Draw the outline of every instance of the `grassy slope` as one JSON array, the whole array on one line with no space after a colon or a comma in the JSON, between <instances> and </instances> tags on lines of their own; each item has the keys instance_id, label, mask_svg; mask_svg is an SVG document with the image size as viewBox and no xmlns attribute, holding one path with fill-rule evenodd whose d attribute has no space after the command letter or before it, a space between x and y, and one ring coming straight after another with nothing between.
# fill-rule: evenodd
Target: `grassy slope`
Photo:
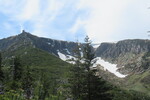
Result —
<instances>
[{"instance_id":1,"label":"grassy slope","mask_svg":"<svg viewBox=\"0 0 150 100\"><path fill-rule=\"evenodd\" d=\"M147 53L142 53L138 55L132 54L133 53L128 53L124 56L121 57L119 62L122 63L122 62L124 63L131 62L128 64L129 65L125 67L124 66L123 70L130 70L128 71L132 70L133 72L133 74L128 76L128 77L125 78L125 81L124 79L122 80L117 80L121 82L119 83L122 88L122 84L124 88L128 90L134 90L140 92L146 93L146 94L150 95L150 70L148 69L150 66L150 54L149 52ZM142 64L142 66L139 66L142 68L136 68L137 66L138 64L139 65ZM139 59L137 58L141 58L142 60L142 62L137 60ZM134 68L131 67L133 62L133 64L137 65L135 66L132 67ZM140 71L142 72L136 72L140 70L139 69L143 69ZM126 69L124 69L124 68L128 68ZM132 61L131 59L132 57ZM136 69L137 69L138 69L137 71ZM113 83L115 83L114 81ZM140 62L142 63L139 63ZM134 72L135 71L135 74Z\"/></svg>"},{"instance_id":2,"label":"grassy slope","mask_svg":"<svg viewBox=\"0 0 150 100\"><path fill-rule=\"evenodd\" d=\"M150 85L149 86L150 81L149 83L150 79L149 81L145 81L147 80L148 77L149 79L148 75L150 75L150 73L148 71L142 74L133 75L129 76L125 79L121 79L114 76L110 73L109 72L105 72L101 70L99 71L99 75L103 77L103 78L111 83L117 87L112 90L112 94L114 95L114 99L112 100L140 100L142 99L140 98L145 98L141 100L150 100L149 99L150 97L146 94L149 94L150 92L150 87L149 89Z\"/></svg>"},{"instance_id":3,"label":"grassy slope","mask_svg":"<svg viewBox=\"0 0 150 100\"><path fill-rule=\"evenodd\" d=\"M35 78L38 79L40 71L41 71L45 73L52 78L56 77L59 78L64 78L66 75L68 71L68 68L69 64L50 54L42 50L36 48L30 47L24 48L26 47L19 47L17 50L4 52L3 55L5 58L7 54L8 56L8 58L12 56L16 55L20 56L22 62L25 66L29 65L28 66L32 67L32 69L35 69L37 73L36 74ZM126 87L129 89L138 91L142 92L149 93L150 90L145 87L141 81L145 76L149 75L149 72L147 72L140 75L133 75L129 77L128 78L128 85ZM133 93L130 91L121 89L119 90L114 90L114 94L116 99L113 100L120 100L121 97L123 99L121 100L125 100L128 99L124 97L132 98L128 100L130 100L134 97ZM51 81L53 81L52 79Z\"/></svg>"},{"instance_id":4,"label":"grassy slope","mask_svg":"<svg viewBox=\"0 0 150 100\"><path fill-rule=\"evenodd\" d=\"M128 89L137 91L145 93L149 95L150 95L150 76L149 78L150 74L150 71L147 71L141 74L135 74L130 76L126 78L126 88Z\"/></svg>"},{"instance_id":5,"label":"grassy slope","mask_svg":"<svg viewBox=\"0 0 150 100\"><path fill-rule=\"evenodd\" d=\"M9 65L13 62L12 61L10 58L13 56L19 56L23 65L26 66L28 66L35 70L38 70L37 76L39 73L39 72L43 70L43 72L47 73L48 75L57 74L57 77L64 77L64 76L66 73L68 69L69 64L63 61L57 57L46 52L42 50L35 48L28 46L30 47L20 47L16 50L12 51L11 50L9 51L3 52L3 57L6 58L7 56L7 59L4 59L4 63L8 62L7 63L7 65Z\"/></svg>"}]
</instances>

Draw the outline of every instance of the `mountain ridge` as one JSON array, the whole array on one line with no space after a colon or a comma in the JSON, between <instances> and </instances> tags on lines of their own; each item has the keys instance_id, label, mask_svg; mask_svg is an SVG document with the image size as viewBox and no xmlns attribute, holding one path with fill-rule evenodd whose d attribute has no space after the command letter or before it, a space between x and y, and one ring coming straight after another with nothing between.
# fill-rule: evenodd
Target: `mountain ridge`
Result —
<instances>
[{"instance_id":1,"label":"mountain ridge","mask_svg":"<svg viewBox=\"0 0 150 100\"><path fill-rule=\"evenodd\" d=\"M116 77L110 73L104 71L100 71L99 75L105 77L103 78L109 81L112 82L114 80L119 82L114 82L114 84L121 85L127 87L133 87L135 86L137 88L132 88L138 91L149 91L150 86L148 85L149 81L150 80L148 76L150 75L149 71L150 69L150 40L137 39L131 40L133 39L129 39L127 40L123 40L116 43L110 43L106 42L99 44L98 43L95 49L93 45L93 50L96 54L95 57L100 57L104 60L113 64L116 64L119 72L127 75L129 75L122 79ZM23 58L27 52L25 50L29 50L28 46L29 47L33 48L30 52L33 50L40 50L40 52L45 52L44 55L49 55L47 54L53 55L57 58L61 59L60 55L57 53L60 53L67 57L69 54L69 56L73 56L74 54L73 49L79 44L76 42L71 42L59 40L56 40L48 38L38 37L27 32L23 31L21 34L2 39L0 39L0 50L4 55L3 54L3 59L9 59L16 54L21 55ZM36 56L36 54L34 54L35 59L39 61L39 60ZM80 44L82 48L84 44L80 43ZM103 66L99 64L98 68ZM41 53L40 58L41 58L43 53ZM19 51L21 47L23 50ZM43 57L43 59L47 59L45 58ZM138 83L136 83L137 81L138 79ZM50 57L53 58L53 57L54 56Z\"/></svg>"},{"instance_id":2,"label":"mountain ridge","mask_svg":"<svg viewBox=\"0 0 150 100\"><path fill-rule=\"evenodd\" d=\"M133 73L133 71L129 71L129 70L133 70L135 68L140 67L145 64L143 60L144 59L148 59L148 61L146 61L147 65L149 65L149 57L143 58L146 54L150 52L150 40L136 39L126 39L128 40L123 40L119 41L116 43L110 43L106 42L99 44L93 45L93 50L95 51L95 55L96 57L100 57L105 60L114 64L117 64L118 70L119 71L122 73L127 74ZM45 51L58 57L60 57L61 56L57 53L61 53L65 56L69 55L70 56L74 56L74 51L73 53L74 48L79 44L76 42L71 42L59 40L55 40L53 39L40 37L33 35L30 33L23 30L21 34L14 36L13 36L6 38L0 40L0 51L6 51L10 49L12 51L16 49L21 46L31 46L34 48L38 48ZM82 43L80 43L82 50L82 48L84 44ZM128 69L129 64L132 65ZM140 73L142 71L141 69ZM137 66L136 64L137 62ZM130 69L131 68L133 69Z\"/></svg>"}]
</instances>

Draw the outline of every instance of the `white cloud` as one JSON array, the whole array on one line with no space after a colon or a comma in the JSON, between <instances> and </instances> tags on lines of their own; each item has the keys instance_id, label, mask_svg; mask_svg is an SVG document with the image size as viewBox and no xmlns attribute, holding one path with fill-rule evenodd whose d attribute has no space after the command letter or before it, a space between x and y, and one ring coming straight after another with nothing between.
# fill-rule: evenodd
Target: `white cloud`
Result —
<instances>
[{"instance_id":1,"label":"white cloud","mask_svg":"<svg viewBox=\"0 0 150 100\"><path fill-rule=\"evenodd\" d=\"M21 20L26 20L24 21L29 20L30 20L36 17L36 15L37 17L40 11L40 4L39 6L40 2L39 0L26 0L23 6L21 7L23 8L21 12L16 15L16 17L20 19Z\"/></svg>"},{"instance_id":2,"label":"white cloud","mask_svg":"<svg viewBox=\"0 0 150 100\"><path fill-rule=\"evenodd\" d=\"M72 26L69 30L70 33L75 34L78 29L83 27L85 24L84 20L83 22L80 18L78 18L73 26L73 28Z\"/></svg>"},{"instance_id":3,"label":"white cloud","mask_svg":"<svg viewBox=\"0 0 150 100\"><path fill-rule=\"evenodd\" d=\"M149 18L150 16L147 11L148 5L150 5L150 1L148 0L93 0L43 0L0 0L0 13L2 13L8 16L10 18L7 20L16 22L18 24L18 28L21 25L30 32L36 35L41 36L50 37L58 39L60 38L67 39L76 36L82 38L82 33L78 33L76 32L81 32L83 30L87 33L83 33L84 34L88 34L91 39L95 42L110 41L116 41L116 39L120 39L125 38L122 36L130 37L129 35L139 36L142 34L138 35L135 35L137 31L137 33L142 33L144 29L146 33L148 31L150 30L147 30L150 22ZM11 28L13 24L8 22L10 24ZM64 30L63 23L65 27L66 26ZM69 35L71 36L68 38L68 34ZM9 28L8 24L6 26ZM29 31L28 29L27 27L29 27ZM61 25L57 25L60 24L61 22ZM62 18L60 16L61 14ZM25 24L28 23L28 25ZM139 29L142 28L141 30ZM21 29L16 29L19 30Z\"/></svg>"},{"instance_id":4,"label":"white cloud","mask_svg":"<svg viewBox=\"0 0 150 100\"><path fill-rule=\"evenodd\" d=\"M41 9L41 13L39 13L38 17L32 20L33 22L34 20L34 30L31 32L36 35L41 36L49 37L52 33L51 33L47 30L51 28L51 24L55 19L57 16L58 15L60 14L62 9L64 5L64 2L60 2L57 0L48 0L47 3L48 4L43 5L46 7ZM56 36L60 33L55 33L57 34Z\"/></svg>"},{"instance_id":5,"label":"white cloud","mask_svg":"<svg viewBox=\"0 0 150 100\"><path fill-rule=\"evenodd\" d=\"M87 9L89 12L89 14L85 20L76 20L76 22L72 28L71 29L74 33L78 31L80 27L83 27L84 28L86 32L92 40L92 41L97 42L111 41L115 41L117 40L113 37L118 37L121 39L125 38L126 37L131 38L135 37L134 34L139 33L137 27L135 31L135 27L137 26L139 28L141 27L142 32L144 29L142 31L142 24L144 27L144 23L149 22L150 20L147 19L147 17L150 17L146 15L146 9L148 5L148 0L140 1L142 0L80 0L79 4L78 2L77 8L78 10L83 9ZM128 37L125 33L125 32L129 34ZM125 16L123 15L127 14L127 16ZM135 18L131 20L132 17ZM132 12L132 13L130 12L131 10ZM141 23L139 22L143 22L143 23ZM126 28L126 30L123 29ZM136 32L134 33L131 32Z\"/></svg>"},{"instance_id":6,"label":"white cloud","mask_svg":"<svg viewBox=\"0 0 150 100\"><path fill-rule=\"evenodd\" d=\"M54 19L61 13L62 13L63 8L67 2L66 0L65 2L58 0L24 0L6 0L3 2L0 0L0 12L4 13L4 14L9 16L9 20L18 22L17 23L20 28L20 24L25 30L29 31L34 34L40 36L50 36L50 32L49 34L48 29L50 29L51 24ZM29 26L25 26L23 25L27 22L32 23ZM31 28L33 30L27 30Z\"/></svg>"},{"instance_id":7,"label":"white cloud","mask_svg":"<svg viewBox=\"0 0 150 100\"><path fill-rule=\"evenodd\" d=\"M81 23L85 23L83 24L82 24L85 30L89 36L94 42L107 41L109 40L107 39L111 39L111 35L114 35L114 33L119 23L120 19L121 15L122 17L122 12L129 2L129 0L96 0L80 0L80 2L77 6L77 9L86 9L90 10L90 12L87 20L83 20L83 22L79 20L78 19L72 29L73 31L74 32L78 30L79 27L80 29Z\"/></svg>"}]
</instances>

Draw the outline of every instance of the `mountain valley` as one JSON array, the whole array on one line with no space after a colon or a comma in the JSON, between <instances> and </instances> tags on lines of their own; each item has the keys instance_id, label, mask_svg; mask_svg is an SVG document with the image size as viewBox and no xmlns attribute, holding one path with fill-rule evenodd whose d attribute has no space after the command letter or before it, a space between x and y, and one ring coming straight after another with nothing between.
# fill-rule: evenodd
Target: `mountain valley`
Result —
<instances>
[{"instance_id":1,"label":"mountain valley","mask_svg":"<svg viewBox=\"0 0 150 100\"><path fill-rule=\"evenodd\" d=\"M97 74L101 77L115 85L120 86L128 90L134 90L140 92L146 93L146 94L150 95L150 40L146 40L134 39L132 40L126 40L120 41L116 43L101 43L97 48L93 47L93 52L95 52L95 56L98 60L95 66L98 70ZM32 68L37 69L49 70L53 73L55 73L59 74L58 77L66 76L65 72L67 71L70 64L66 62L66 60L74 57L74 48L80 44L76 42L71 42L51 39L47 38L38 37L31 34L23 30L21 34L3 39L0 40L0 50L2 54L2 58L4 59L3 63L6 64L3 66L7 66L11 64L10 63L6 63L14 56L20 56L22 63L27 66L32 66ZM80 43L81 47L81 49L83 49L84 43ZM109 68L114 70L112 73L109 69ZM120 78L119 75L123 75ZM118 77L116 73L120 74L118 75ZM105 67L109 67L108 69Z\"/></svg>"}]
</instances>

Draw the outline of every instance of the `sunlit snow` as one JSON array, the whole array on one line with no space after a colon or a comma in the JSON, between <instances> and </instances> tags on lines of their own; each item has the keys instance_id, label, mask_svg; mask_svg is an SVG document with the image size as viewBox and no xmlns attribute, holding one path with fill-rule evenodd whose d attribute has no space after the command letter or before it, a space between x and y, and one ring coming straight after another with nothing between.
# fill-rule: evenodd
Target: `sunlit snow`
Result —
<instances>
[{"instance_id":1,"label":"sunlit snow","mask_svg":"<svg viewBox=\"0 0 150 100\"><path fill-rule=\"evenodd\" d=\"M102 44L92 44L92 46L96 49Z\"/></svg>"},{"instance_id":2,"label":"sunlit snow","mask_svg":"<svg viewBox=\"0 0 150 100\"><path fill-rule=\"evenodd\" d=\"M63 60L63 61L67 61L69 63L73 63L71 64L75 63L72 61L68 61L73 58L75 57L68 55L66 55L58 51L59 58Z\"/></svg>"},{"instance_id":3,"label":"sunlit snow","mask_svg":"<svg viewBox=\"0 0 150 100\"><path fill-rule=\"evenodd\" d=\"M48 42L47 44L50 45L52 44Z\"/></svg>"},{"instance_id":4,"label":"sunlit snow","mask_svg":"<svg viewBox=\"0 0 150 100\"><path fill-rule=\"evenodd\" d=\"M92 66L94 67L97 66L99 64L103 67L104 67L105 72L107 70L112 73L116 75L118 77L123 78L127 76L128 75L124 75L118 72L117 69L118 69L116 64L112 64L103 60L104 59L100 59L102 58L100 57L95 58L97 59L96 63ZM58 51L59 58L63 60L64 61L65 61L69 62L67 63L75 63L72 61L68 61L67 60L74 58L73 56L67 55L64 54Z\"/></svg>"},{"instance_id":5,"label":"sunlit snow","mask_svg":"<svg viewBox=\"0 0 150 100\"><path fill-rule=\"evenodd\" d=\"M67 57L63 54L60 52L58 52L59 58L63 60L64 61L68 60L67 59Z\"/></svg>"},{"instance_id":6,"label":"sunlit snow","mask_svg":"<svg viewBox=\"0 0 150 100\"><path fill-rule=\"evenodd\" d=\"M97 59L96 64L93 66L97 66L95 65L99 64L104 67L104 70L108 70L110 72L114 74L118 77L123 78L127 76L128 75L124 75L118 72L117 69L118 69L116 64L112 64L103 60L104 59L100 59L102 58L100 57L95 58Z\"/></svg>"}]
</instances>

